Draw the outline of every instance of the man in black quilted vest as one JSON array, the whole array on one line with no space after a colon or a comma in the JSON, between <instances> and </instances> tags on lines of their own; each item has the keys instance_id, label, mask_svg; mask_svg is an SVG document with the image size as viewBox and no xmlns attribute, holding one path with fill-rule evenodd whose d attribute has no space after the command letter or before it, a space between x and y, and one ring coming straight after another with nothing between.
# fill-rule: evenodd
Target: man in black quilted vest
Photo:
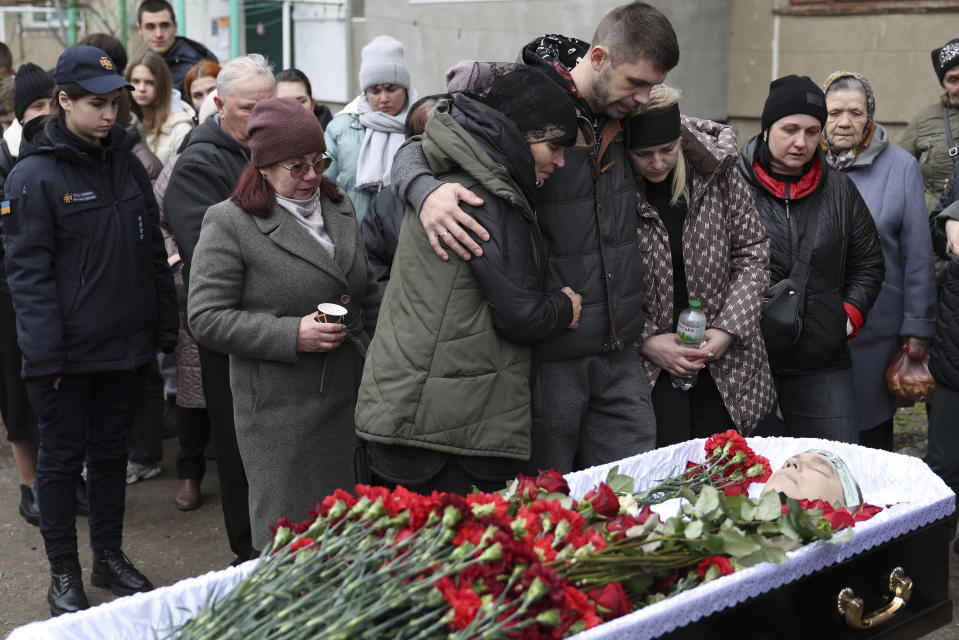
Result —
<instances>
[{"instance_id":1,"label":"man in black quilted vest","mask_svg":"<svg viewBox=\"0 0 959 640\"><path fill-rule=\"evenodd\" d=\"M621 120L640 104L647 103L651 86L663 82L680 57L676 36L667 18L657 9L640 1L611 10L598 25L591 44L569 37L548 34L523 47L519 60L537 69L568 91L577 106L580 134L575 146L567 151L565 163L541 189L537 208L539 222L548 243L548 288L572 287L584 297L580 325L534 347L532 456L530 470L553 468L565 472L608 462L655 447L655 420L649 397L649 388L633 345L643 327L643 277L636 239L635 187L621 134ZM398 195L418 212L435 251L442 259L451 259L441 242L462 259L482 259L482 243L490 237L459 205L460 201L477 207L483 202L461 185L441 183L432 176L417 142L402 147L394 160L392 182Z\"/></svg>"}]
</instances>

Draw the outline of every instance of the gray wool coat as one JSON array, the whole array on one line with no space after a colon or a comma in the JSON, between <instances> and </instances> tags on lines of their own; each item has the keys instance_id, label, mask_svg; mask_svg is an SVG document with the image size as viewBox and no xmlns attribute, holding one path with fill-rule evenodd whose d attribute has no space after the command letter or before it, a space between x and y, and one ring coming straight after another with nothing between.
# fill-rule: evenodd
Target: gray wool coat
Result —
<instances>
[{"instance_id":1,"label":"gray wool coat","mask_svg":"<svg viewBox=\"0 0 959 640\"><path fill-rule=\"evenodd\" d=\"M932 338L935 329L936 315L936 288L932 257L933 253L919 163L905 151L890 144L885 128L877 124L872 141L845 170L855 184L867 205L878 229L885 263L885 274L881 289L870 312L867 322L849 345L852 358L854 383L860 430L872 429L892 417L896 410L896 399L888 390L884 376L885 369L901 348L902 337Z\"/></svg>"},{"instance_id":2,"label":"gray wool coat","mask_svg":"<svg viewBox=\"0 0 959 640\"><path fill-rule=\"evenodd\" d=\"M290 214L275 204L267 218L254 217L228 200L208 208L193 258L188 304L189 326L200 343L230 355L230 381L233 394L237 440L248 479L253 546L261 550L271 542L268 527L282 517L302 521L318 501L338 488L351 489L356 480L353 465L356 444L353 417L365 350L376 323L380 293L365 253L361 232L349 199L337 204L324 197L320 200L325 227L335 246L333 258ZM339 348L327 353L299 353L296 347L300 318L311 313L320 302L333 302L346 306L348 339Z\"/></svg>"}]
</instances>

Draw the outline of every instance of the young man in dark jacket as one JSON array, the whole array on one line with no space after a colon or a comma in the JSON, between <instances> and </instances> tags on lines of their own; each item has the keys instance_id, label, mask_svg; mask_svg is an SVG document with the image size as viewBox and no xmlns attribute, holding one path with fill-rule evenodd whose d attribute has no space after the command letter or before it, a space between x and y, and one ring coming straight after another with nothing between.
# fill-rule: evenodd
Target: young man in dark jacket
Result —
<instances>
[{"instance_id":1,"label":"young man in dark jacket","mask_svg":"<svg viewBox=\"0 0 959 640\"><path fill-rule=\"evenodd\" d=\"M655 423L647 382L633 345L643 326L642 272L636 237L637 220L632 177L621 136L621 120L647 99L652 86L664 81L667 73L679 60L678 42L670 23L660 11L644 3L636 2L612 10L599 24L591 44L561 36L546 36L523 47L521 61L543 72L574 98L580 124L580 139L568 152L565 166L540 191L540 223L548 245L548 289L570 286L583 296L583 307L579 328L548 339L536 345L533 396L534 417L530 469L555 468L564 472L596 465L655 447ZM418 211L434 250L443 258L440 239L465 259L483 253L460 223L486 241L488 234L459 208L459 200L476 207L483 202L459 184L442 185L430 173L417 144L402 147L394 161L393 181L396 192Z\"/></svg>"},{"instance_id":2,"label":"young man in dark jacket","mask_svg":"<svg viewBox=\"0 0 959 640\"><path fill-rule=\"evenodd\" d=\"M251 54L232 60L223 67L218 78L218 94L215 99L219 114L208 119L193 131L183 152L177 160L164 197L164 210L177 242L183 262L184 285L189 288L190 266L207 208L228 198L249 160L247 124L253 106L260 100L272 97L275 87L272 71L263 55ZM212 428L215 432L220 489L226 527L231 548L240 562L253 555L248 506L248 486L236 441L233 414L233 401L229 381L229 356L199 344L203 387ZM199 495L199 486L195 480L181 479L177 493ZM202 451L209 438L208 434L194 434L197 448Z\"/></svg>"},{"instance_id":3,"label":"young man in dark jacket","mask_svg":"<svg viewBox=\"0 0 959 640\"><path fill-rule=\"evenodd\" d=\"M137 14L137 31L144 40L150 50L162 56L169 67L173 76L173 86L183 95L183 82L188 70L202 58L218 62L217 56L202 44L185 37L176 35L177 24L173 8L166 0L146 0L140 4Z\"/></svg>"}]
</instances>

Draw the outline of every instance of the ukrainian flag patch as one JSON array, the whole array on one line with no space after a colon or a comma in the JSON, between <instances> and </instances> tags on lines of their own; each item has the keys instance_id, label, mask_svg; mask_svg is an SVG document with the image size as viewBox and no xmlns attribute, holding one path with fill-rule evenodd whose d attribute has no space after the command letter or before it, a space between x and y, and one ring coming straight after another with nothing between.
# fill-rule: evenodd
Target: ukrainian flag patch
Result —
<instances>
[{"instance_id":1,"label":"ukrainian flag patch","mask_svg":"<svg viewBox=\"0 0 959 640\"><path fill-rule=\"evenodd\" d=\"M3 232L9 234L19 233L18 216L15 215L17 210L18 200L4 200L0 202L0 219L3 225Z\"/></svg>"}]
</instances>

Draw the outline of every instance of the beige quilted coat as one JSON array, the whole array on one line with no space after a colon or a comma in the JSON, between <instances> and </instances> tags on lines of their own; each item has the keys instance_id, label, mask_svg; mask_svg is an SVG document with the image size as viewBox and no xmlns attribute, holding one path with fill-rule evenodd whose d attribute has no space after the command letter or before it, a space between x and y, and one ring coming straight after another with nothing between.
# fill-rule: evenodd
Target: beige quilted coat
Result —
<instances>
[{"instance_id":1,"label":"beige quilted coat","mask_svg":"<svg viewBox=\"0 0 959 640\"><path fill-rule=\"evenodd\" d=\"M774 407L775 393L759 325L762 293L768 286L769 243L755 206L753 196L736 167L737 143L732 128L711 121L682 116L682 149L692 173L690 204L683 228L683 252L689 298L701 301L709 326L725 330L736 337L722 358L706 364L731 417L740 431L747 435ZM646 320L641 342L653 335L673 332L673 271L667 231L656 210L644 198L645 182L637 176L638 238L643 258ZM651 389L662 370L641 355Z\"/></svg>"}]
</instances>

